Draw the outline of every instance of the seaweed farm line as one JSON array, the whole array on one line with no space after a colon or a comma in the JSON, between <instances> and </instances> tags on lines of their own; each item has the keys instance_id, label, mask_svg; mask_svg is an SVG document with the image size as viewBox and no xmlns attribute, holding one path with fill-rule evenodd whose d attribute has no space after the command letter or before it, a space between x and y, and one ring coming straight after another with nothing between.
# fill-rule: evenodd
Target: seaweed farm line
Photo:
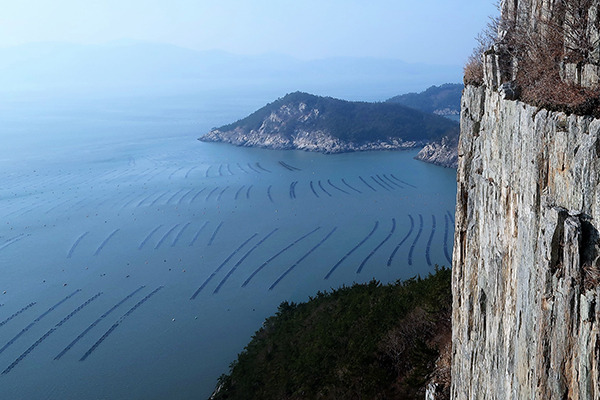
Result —
<instances>
[{"instance_id":1,"label":"seaweed farm line","mask_svg":"<svg viewBox=\"0 0 600 400\"><path fill-rule=\"evenodd\" d=\"M146 140L142 136L66 151L55 157L38 157L19 164L0 159L4 174L0 195L0 267L0 399L44 399L84 398L137 399L169 398L186 399L208 398L220 374L225 371L266 317L274 313L281 301L303 301L319 291L376 279L384 283L430 273L438 265L450 265L453 241L455 188L453 171L414 161L416 151L354 153L328 156L296 151L272 151L203 143L186 136Z\"/></svg>"}]
</instances>

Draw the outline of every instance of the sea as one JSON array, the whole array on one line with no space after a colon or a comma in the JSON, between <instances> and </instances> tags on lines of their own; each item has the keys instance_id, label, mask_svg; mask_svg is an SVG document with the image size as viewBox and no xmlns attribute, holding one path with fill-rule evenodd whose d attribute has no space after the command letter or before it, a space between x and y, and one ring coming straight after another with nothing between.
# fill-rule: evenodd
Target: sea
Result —
<instances>
[{"instance_id":1,"label":"sea","mask_svg":"<svg viewBox=\"0 0 600 400\"><path fill-rule=\"evenodd\" d=\"M227 94L219 96L125 97L109 99L30 97L0 101L0 399L205 399L266 318L275 313L281 301L302 302L319 292L376 279L383 283L429 274L438 266L449 266L452 252L456 190L455 171L414 160L417 150L363 152L329 155L299 151L279 151L200 142L197 138L215 126L238 120L273 99Z\"/></svg>"}]
</instances>

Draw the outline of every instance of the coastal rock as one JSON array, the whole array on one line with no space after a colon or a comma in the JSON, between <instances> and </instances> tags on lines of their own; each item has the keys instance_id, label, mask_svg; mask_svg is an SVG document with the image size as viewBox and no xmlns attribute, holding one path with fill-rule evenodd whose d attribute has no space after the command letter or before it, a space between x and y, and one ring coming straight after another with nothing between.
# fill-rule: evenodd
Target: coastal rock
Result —
<instances>
[{"instance_id":1,"label":"coastal rock","mask_svg":"<svg viewBox=\"0 0 600 400\"><path fill-rule=\"evenodd\" d=\"M229 131L214 130L200 138L201 141L210 142L222 142L245 147L255 147L279 150L301 150L319 152L327 154L374 150L403 150L424 146L426 141L406 141L396 138L390 138L384 140L361 143L347 142L333 136L329 132L321 130L299 130L289 137L275 131L264 129L246 131L240 128Z\"/></svg>"},{"instance_id":2,"label":"coastal rock","mask_svg":"<svg viewBox=\"0 0 600 400\"><path fill-rule=\"evenodd\" d=\"M449 168L457 168L458 160L458 152L457 148L458 144L458 136L453 136L451 137L445 137L438 141L427 144L417 155L415 158L422 161Z\"/></svg>"}]
</instances>

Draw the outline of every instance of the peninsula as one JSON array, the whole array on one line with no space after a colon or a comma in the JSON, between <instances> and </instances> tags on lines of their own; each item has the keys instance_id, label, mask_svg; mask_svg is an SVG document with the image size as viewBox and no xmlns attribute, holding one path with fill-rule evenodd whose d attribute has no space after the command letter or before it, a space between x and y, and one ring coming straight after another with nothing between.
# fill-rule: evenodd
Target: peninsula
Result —
<instances>
[{"instance_id":1,"label":"peninsula","mask_svg":"<svg viewBox=\"0 0 600 400\"><path fill-rule=\"evenodd\" d=\"M240 146L269 148L270 149L294 149L327 153L336 153L371 150L393 150L417 148L446 137L457 137L459 128L457 123L440 116L419 111L400 104L388 102L382 103L352 102L326 97L322 97L296 91L265 106L247 117L236 122L212 130L198 140L208 142L225 142Z\"/></svg>"}]
</instances>

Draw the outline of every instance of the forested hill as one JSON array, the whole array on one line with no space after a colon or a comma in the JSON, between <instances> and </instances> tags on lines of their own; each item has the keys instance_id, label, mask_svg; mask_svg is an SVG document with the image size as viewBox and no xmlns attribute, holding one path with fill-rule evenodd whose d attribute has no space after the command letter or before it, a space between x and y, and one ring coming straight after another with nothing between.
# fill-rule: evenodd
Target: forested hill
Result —
<instances>
[{"instance_id":1,"label":"forested hill","mask_svg":"<svg viewBox=\"0 0 600 400\"><path fill-rule=\"evenodd\" d=\"M217 128L200 138L204 141L233 143L237 145L278 149L298 149L331 153L366 150L391 149L400 149L421 146L445 136L458 133L458 124L441 117L422 112L402 105L388 102L383 103L352 102L326 97L322 97L296 91L265 106L249 116L234 123Z\"/></svg>"},{"instance_id":2,"label":"forested hill","mask_svg":"<svg viewBox=\"0 0 600 400\"><path fill-rule=\"evenodd\" d=\"M439 115L448 116L458 116L460 112L460 103L464 84L453 84L449 83L438 86L432 86L423 92L419 93L409 93L393 97L387 100L387 102L401 104L422 111Z\"/></svg>"},{"instance_id":3,"label":"forested hill","mask_svg":"<svg viewBox=\"0 0 600 400\"><path fill-rule=\"evenodd\" d=\"M450 376L448 367L451 353L451 336L450 321L452 301L450 269L442 268L424 279L416 278L389 285L382 285L374 281L360 285L356 284L326 293L320 292L308 302L297 304L285 302L281 304L276 315L269 317L231 367L229 374L221 376L218 386L210 400L235 400L250 399L275 400L320 399L324 400L353 399L425 399L425 385L435 376L439 393L448 394Z\"/></svg>"}]
</instances>

